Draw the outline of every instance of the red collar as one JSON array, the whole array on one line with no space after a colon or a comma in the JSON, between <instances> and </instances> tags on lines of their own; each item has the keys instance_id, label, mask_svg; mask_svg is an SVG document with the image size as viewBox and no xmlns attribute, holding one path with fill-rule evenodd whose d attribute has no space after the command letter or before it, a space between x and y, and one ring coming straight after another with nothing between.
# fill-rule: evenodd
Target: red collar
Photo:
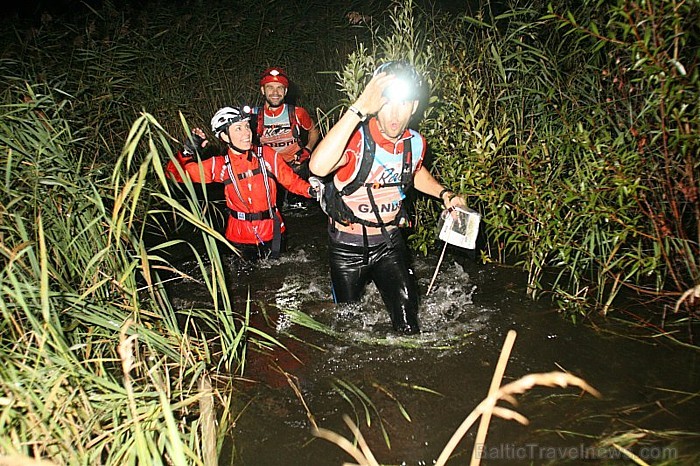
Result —
<instances>
[{"instance_id":1,"label":"red collar","mask_svg":"<svg viewBox=\"0 0 700 466\"><path fill-rule=\"evenodd\" d=\"M254 151L257 150L253 145L251 149L243 153L236 153L233 149L229 147L228 150L229 159L231 160L231 164L237 161L243 162L244 161L249 162L253 159Z\"/></svg>"},{"instance_id":2,"label":"red collar","mask_svg":"<svg viewBox=\"0 0 700 466\"><path fill-rule=\"evenodd\" d=\"M264 108L265 112L266 115L270 117L277 117L281 115L285 109L286 108L286 104L284 103L281 105L276 109L271 108L268 104L265 104Z\"/></svg>"},{"instance_id":3,"label":"red collar","mask_svg":"<svg viewBox=\"0 0 700 466\"><path fill-rule=\"evenodd\" d=\"M407 127L395 143L392 141L386 138L379 128L378 122L376 117L372 117L368 123L370 134L373 140L384 149L392 153L396 150L402 150L401 142L411 137L411 133Z\"/></svg>"}]
</instances>

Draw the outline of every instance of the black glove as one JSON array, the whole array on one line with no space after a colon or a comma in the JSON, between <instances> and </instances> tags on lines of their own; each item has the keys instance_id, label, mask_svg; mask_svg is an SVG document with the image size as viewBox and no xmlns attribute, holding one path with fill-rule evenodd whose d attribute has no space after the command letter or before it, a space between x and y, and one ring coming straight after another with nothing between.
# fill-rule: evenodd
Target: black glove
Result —
<instances>
[{"instance_id":1,"label":"black glove","mask_svg":"<svg viewBox=\"0 0 700 466\"><path fill-rule=\"evenodd\" d=\"M310 176L308 182L309 180L310 186L309 191L313 198L317 200L324 213L327 213L326 206L325 197L324 199L325 186L322 180L315 176Z\"/></svg>"},{"instance_id":2,"label":"black glove","mask_svg":"<svg viewBox=\"0 0 700 466\"><path fill-rule=\"evenodd\" d=\"M193 132L183 145L183 155L189 156L193 156L195 154L199 155L200 150L206 145L206 139Z\"/></svg>"},{"instance_id":3,"label":"black glove","mask_svg":"<svg viewBox=\"0 0 700 466\"><path fill-rule=\"evenodd\" d=\"M311 154L310 150L308 148L304 147L298 150L295 155L295 159L294 162L297 163L301 163L305 161L310 158Z\"/></svg>"}]
</instances>

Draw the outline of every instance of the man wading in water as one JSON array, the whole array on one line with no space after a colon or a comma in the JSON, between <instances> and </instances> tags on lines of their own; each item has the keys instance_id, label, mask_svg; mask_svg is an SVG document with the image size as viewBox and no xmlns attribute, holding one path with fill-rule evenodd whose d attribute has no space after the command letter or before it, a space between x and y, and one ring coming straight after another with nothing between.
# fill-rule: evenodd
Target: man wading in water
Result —
<instances>
[{"instance_id":1,"label":"man wading in water","mask_svg":"<svg viewBox=\"0 0 700 466\"><path fill-rule=\"evenodd\" d=\"M389 312L394 330L407 334L418 333L418 293L404 240L398 227L408 223L403 205L406 190L412 185L421 192L439 198L447 209L465 205L465 201L441 185L422 164L426 146L424 137L407 126L418 107L421 83L421 78L412 66L404 62L388 62L378 68L360 96L320 142L313 153L310 162L311 173L323 177L334 172L333 179L326 183L320 201L329 217L329 255L333 296L336 303L358 302L370 280L375 283Z\"/></svg>"}]
</instances>

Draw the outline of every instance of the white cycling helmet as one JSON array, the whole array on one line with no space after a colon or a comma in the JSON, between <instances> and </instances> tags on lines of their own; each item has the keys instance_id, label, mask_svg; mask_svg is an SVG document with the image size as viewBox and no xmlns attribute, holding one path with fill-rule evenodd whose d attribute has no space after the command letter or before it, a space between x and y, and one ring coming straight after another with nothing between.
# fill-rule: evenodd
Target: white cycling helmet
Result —
<instances>
[{"instance_id":1,"label":"white cycling helmet","mask_svg":"<svg viewBox=\"0 0 700 466\"><path fill-rule=\"evenodd\" d=\"M241 121L246 121L250 119L251 108L248 106L241 106L237 107L224 107L218 110L211 119L211 128L217 138L221 132L225 132L230 125Z\"/></svg>"}]
</instances>

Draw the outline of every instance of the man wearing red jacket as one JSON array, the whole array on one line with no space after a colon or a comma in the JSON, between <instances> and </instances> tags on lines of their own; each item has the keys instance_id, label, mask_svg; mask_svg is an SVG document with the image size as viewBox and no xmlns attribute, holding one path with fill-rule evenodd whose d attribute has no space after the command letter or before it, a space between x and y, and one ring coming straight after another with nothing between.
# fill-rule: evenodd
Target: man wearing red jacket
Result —
<instances>
[{"instance_id":1,"label":"man wearing red jacket","mask_svg":"<svg viewBox=\"0 0 700 466\"><path fill-rule=\"evenodd\" d=\"M279 67L269 67L261 74L259 83L261 93L264 99L263 107L257 109L253 125L256 129L256 135L261 145L268 146L277 151L299 176L307 180L309 176L308 163L311 152L320 138L320 133L313 120L306 109L286 102L289 85L289 78L283 69ZM299 200L282 192L285 201L294 205Z\"/></svg>"},{"instance_id":2,"label":"man wearing red jacket","mask_svg":"<svg viewBox=\"0 0 700 466\"><path fill-rule=\"evenodd\" d=\"M250 115L248 107L223 107L211 119L212 132L228 146L227 153L198 162L193 156L195 151L206 146L207 142L203 131L199 128L193 129L192 142L185 143L185 149L177 155L177 160L185 173L194 182L223 183L228 214L225 235L245 259L277 258L285 246L284 235L286 228L276 204L277 182L291 192L307 198L312 197L313 191L308 182L300 178L273 149L264 146L256 147L252 145L252 133L249 123ZM166 169L175 180L180 175L175 165Z\"/></svg>"}]
</instances>

